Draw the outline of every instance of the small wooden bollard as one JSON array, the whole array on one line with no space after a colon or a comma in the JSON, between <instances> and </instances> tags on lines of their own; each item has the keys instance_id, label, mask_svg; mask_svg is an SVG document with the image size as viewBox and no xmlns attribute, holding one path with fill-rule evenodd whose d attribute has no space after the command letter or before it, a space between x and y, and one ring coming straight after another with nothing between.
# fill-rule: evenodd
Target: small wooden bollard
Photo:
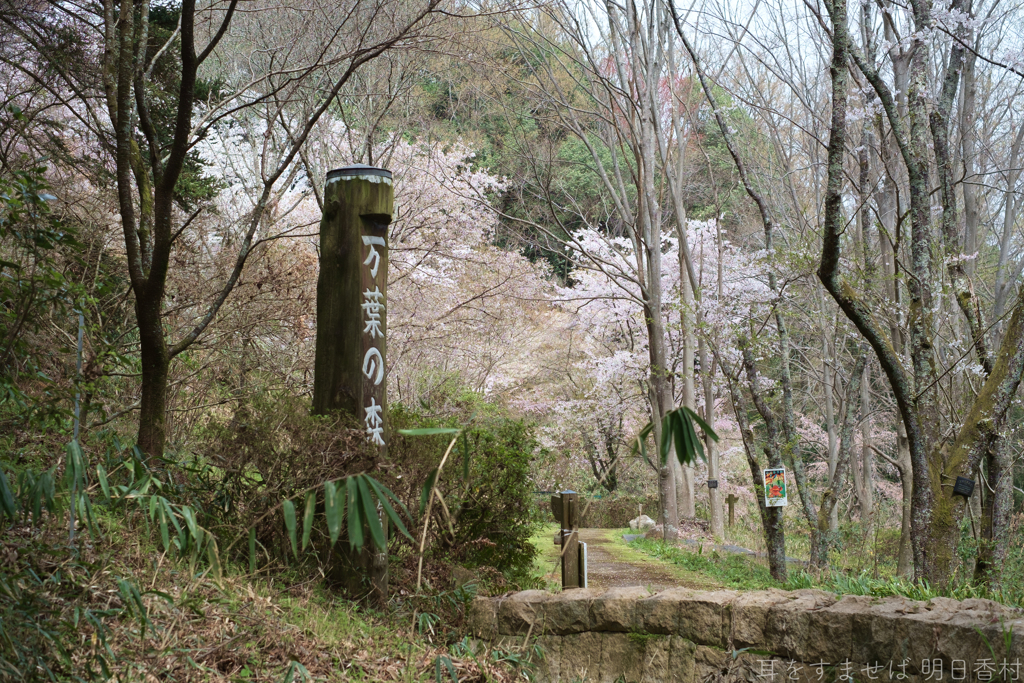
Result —
<instances>
[{"instance_id":1,"label":"small wooden bollard","mask_svg":"<svg viewBox=\"0 0 1024 683\"><path fill-rule=\"evenodd\" d=\"M729 525L731 528L734 524L734 506L737 501L739 497L734 494L729 494L727 498L727 502L729 511Z\"/></svg>"},{"instance_id":2,"label":"small wooden bollard","mask_svg":"<svg viewBox=\"0 0 1024 683\"><path fill-rule=\"evenodd\" d=\"M581 545L579 541L577 528L578 518L578 494L572 491L565 491L551 497L551 506L554 517L560 524L560 531L555 540L561 547L561 571L562 589L585 587L586 580L581 560Z\"/></svg>"}]
</instances>

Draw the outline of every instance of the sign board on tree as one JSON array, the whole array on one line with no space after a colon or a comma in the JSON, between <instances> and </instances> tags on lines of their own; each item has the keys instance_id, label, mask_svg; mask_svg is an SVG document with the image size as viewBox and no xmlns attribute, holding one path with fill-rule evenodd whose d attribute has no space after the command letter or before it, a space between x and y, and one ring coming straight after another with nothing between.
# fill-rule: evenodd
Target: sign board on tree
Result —
<instances>
[{"instance_id":1,"label":"sign board on tree","mask_svg":"<svg viewBox=\"0 0 1024 683\"><path fill-rule=\"evenodd\" d=\"M766 507L776 507L788 505L785 468L770 468L763 470L763 476L765 503Z\"/></svg>"}]
</instances>

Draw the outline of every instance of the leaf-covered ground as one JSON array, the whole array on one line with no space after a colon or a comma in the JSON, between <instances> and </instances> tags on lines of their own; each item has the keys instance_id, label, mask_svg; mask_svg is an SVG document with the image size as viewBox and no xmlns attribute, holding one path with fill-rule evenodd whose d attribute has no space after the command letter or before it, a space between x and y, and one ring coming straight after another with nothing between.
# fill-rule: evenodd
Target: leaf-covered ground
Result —
<instances>
[{"instance_id":1,"label":"leaf-covered ground","mask_svg":"<svg viewBox=\"0 0 1024 683\"><path fill-rule=\"evenodd\" d=\"M435 681L439 668L447 681L453 675L460 681L512 681L527 653L497 651L472 653L457 628L471 593L437 590L415 598L398 590L387 611L372 610L328 592L304 574L280 566L273 574L247 575L232 564L218 581L202 566L174 560L144 541L144 525L135 526L101 518L104 535L98 542L83 535L69 548L66 529L41 534L15 527L0 542L0 682L80 678L85 680L214 682L223 681Z\"/></svg>"}]
</instances>

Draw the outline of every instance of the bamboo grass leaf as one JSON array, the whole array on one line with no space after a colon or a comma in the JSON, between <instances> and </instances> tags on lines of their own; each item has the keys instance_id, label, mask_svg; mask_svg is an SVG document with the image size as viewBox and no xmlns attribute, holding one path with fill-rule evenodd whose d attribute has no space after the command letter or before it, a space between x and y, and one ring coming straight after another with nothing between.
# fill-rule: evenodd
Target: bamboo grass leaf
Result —
<instances>
[{"instance_id":1,"label":"bamboo grass leaf","mask_svg":"<svg viewBox=\"0 0 1024 683\"><path fill-rule=\"evenodd\" d=\"M68 473L72 487L80 490L84 489L85 480L84 471L84 455L78 442L74 439L68 443L66 448L68 455Z\"/></svg>"},{"instance_id":2,"label":"bamboo grass leaf","mask_svg":"<svg viewBox=\"0 0 1024 683\"><path fill-rule=\"evenodd\" d=\"M200 536L199 529L192 510L189 506L182 505L180 509L188 531L191 537L195 539Z\"/></svg>"},{"instance_id":3,"label":"bamboo grass leaf","mask_svg":"<svg viewBox=\"0 0 1024 683\"><path fill-rule=\"evenodd\" d=\"M674 410L668 416L671 427L671 436L666 435L666 440L670 439L674 442L677 459L683 464L689 464L690 456L692 452L692 444L690 443L689 434L678 411Z\"/></svg>"},{"instance_id":4,"label":"bamboo grass leaf","mask_svg":"<svg viewBox=\"0 0 1024 683\"><path fill-rule=\"evenodd\" d=\"M42 475L40 478L33 483L31 495L32 516L33 524L38 525L40 521L43 504Z\"/></svg>"},{"instance_id":5,"label":"bamboo grass leaf","mask_svg":"<svg viewBox=\"0 0 1024 683\"><path fill-rule=\"evenodd\" d=\"M43 474L40 479L40 483L44 498L46 509L54 514L58 508L55 496L55 482L52 469Z\"/></svg>"},{"instance_id":6,"label":"bamboo grass leaf","mask_svg":"<svg viewBox=\"0 0 1024 683\"><path fill-rule=\"evenodd\" d=\"M296 559L298 558L298 549L296 525L296 512L295 507L291 500L285 500L282 506L285 525L287 533Z\"/></svg>"},{"instance_id":7,"label":"bamboo grass leaf","mask_svg":"<svg viewBox=\"0 0 1024 683\"><path fill-rule=\"evenodd\" d=\"M182 528L178 522L176 517L168 501L164 497L159 497L161 506L163 507L169 519L179 534L182 532Z\"/></svg>"},{"instance_id":8,"label":"bamboo grass leaf","mask_svg":"<svg viewBox=\"0 0 1024 683\"><path fill-rule=\"evenodd\" d=\"M325 510L325 515L328 528L331 547L335 545L339 536L344 514L343 507L344 499L339 506L338 493L340 492L334 482L327 481L324 486ZM344 495L344 488L341 492L343 499Z\"/></svg>"},{"instance_id":9,"label":"bamboo grass leaf","mask_svg":"<svg viewBox=\"0 0 1024 683\"><path fill-rule=\"evenodd\" d=\"M100 532L99 527L95 519L91 502L91 497L83 492L81 495L81 499L83 502L83 516L86 522L90 535L95 539L100 537Z\"/></svg>"},{"instance_id":10,"label":"bamboo grass leaf","mask_svg":"<svg viewBox=\"0 0 1024 683\"><path fill-rule=\"evenodd\" d=\"M110 501L110 490L107 473L102 464L97 465L97 477L102 491L106 500Z\"/></svg>"},{"instance_id":11,"label":"bamboo grass leaf","mask_svg":"<svg viewBox=\"0 0 1024 683\"><path fill-rule=\"evenodd\" d=\"M697 455L699 458L706 461L706 457L703 443L696 432L692 421L688 415L684 415L685 423L692 443L694 444Z\"/></svg>"},{"instance_id":12,"label":"bamboo grass leaf","mask_svg":"<svg viewBox=\"0 0 1024 683\"><path fill-rule=\"evenodd\" d=\"M404 503L388 488L368 475L367 474L368 479L375 482L381 491L394 505L397 509L404 513L406 517L410 517L410 513Z\"/></svg>"},{"instance_id":13,"label":"bamboo grass leaf","mask_svg":"<svg viewBox=\"0 0 1024 683\"><path fill-rule=\"evenodd\" d=\"M698 439L691 423L686 415L681 411L675 411L674 418L676 425L675 427L682 436L682 440L686 445L681 449L677 450L677 456L681 464L688 465L695 465L698 454L703 459L703 448Z\"/></svg>"},{"instance_id":14,"label":"bamboo grass leaf","mask_svg":"<svg viewBox=\"0 0 1024 683\"><path fill-rule=\"evenodd\" d=\"M696 412L688 408L684 408L684 409L691 419L697 423L705 434L715 442L719 442L719 437L708 423L703 420Z\"/></svg>"},{"instance_id":15,"label":"bamboo grass leaf","mask_svg":"<svg viewBox=\"0 0 1024 683\"><path fill-rule=\"evenodd\" d=\"M348 523L347 521L349 541L353 550L357 550L362 547L364 540L362 517L359 507L359 494L357 484L354 477L348 477L346 481L346 485L348 501Z\"/></svg>"},{"instance_id":16,"label":"bamboo grass leaf","mask_svg":"<svg viewBox=\"0 0 1024 683\"><path fill-rule=\"evenodd\" d=\"M369 476L365 476L367 481L376 494L377 498L389 520L394 523L397 529L410 540L414 540L404 524L401 518L387 500L389 492L387 488Z\"/></svg>"},{"instance_id":17,"label":"bamboo grass leaf","mask_svg":"<svg viewBox=\"0 0 1024 683\"><path fill-rule=\"evenodd\" d=\"M373 498L367 485L362 476L358 476L357 480L359 488L361 501L366 517L366 524L369 528L372 540L379 550L386 550L386 540L376 507L373 503Z\"/></svg>"},{"instance_id":18,"label":"bamboo grass leaf","mask_svg":"<svg viewBox=\"0 0 1024 683\"><path fill-rule=\"evenodd\" d=\"M649 422L639 433L632 448L632 453L634 456L639 452L646 463L653 468L654 466L650 459L648 454L646 440L653 429L653 423Z\"/></svg>"},{"instance_id":19,"label":"bamboo grass leaf","mask_svg":"<svg viewBox=\"0 0 1024 683\"><path fill-rule=\"evenodd\" d=\"M222 568L219 556L219 553L216 541L212 534L209 537L207 545L207 556L214 578L219 582L223 577Z\"/></svg>"},{"instance_id":20,"label":"bamboo grass leaf","mask_svg":"<svg viewBox=\"0 0 1024 683\"><path fill-rule=\"evenodd\" d=\"M303 553L306 549L309 542L315 511L316 499L315 492L309 491L306 496L305 509L303 523L303 532L301 546Z\"/></svg>"},{"instance_id":21,"label":"bamboo grass leaf","mask_svg":"<svg viewBox=\"0 0 1024 683\"><path fill-rule=\"evenodd\" d=\"M207 539L207 535L202 527L197 527L196 533L193 539L191 563L195 563L198 558L200 551L201 551L204 540Z\"/></svg>"},{"instance_id":22,"label":"bamboo grass leaf","mask_svg":"<svg viewBox=\"0 0 1024 683\"><path fill-rule=\"evenodd\" d=\"M169 528L167 523L166 514L161 506L159 509L159 525L162 544L165 551L169 550L170 546Z\"/></svg>"}]
</instances>

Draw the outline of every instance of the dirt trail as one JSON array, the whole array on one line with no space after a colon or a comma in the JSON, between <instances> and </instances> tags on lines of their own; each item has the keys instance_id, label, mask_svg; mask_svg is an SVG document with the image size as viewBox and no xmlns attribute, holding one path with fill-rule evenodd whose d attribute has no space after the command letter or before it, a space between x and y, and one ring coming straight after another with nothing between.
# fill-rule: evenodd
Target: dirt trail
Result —
<instances>
[{"instance_id":1,"label":"dirt trail","mask_svg":"<svg viewBox=\"0 0 1024 683\"><path fill-rule=\"evenodd\" d=\"M620 534L610 539L603 529L580 529L580 541L587 543L588 557L588 586L594 588L605 588L627 586L644 586L656 591L674 586L683 585L675 572L668 565L655 560L645 562L643 557L630 561L625 561L617 545L625 546Z\"/></svg>"},{"instance_id":2,"label":"dirt trail","mask_svg":"<svg viewBox=\"0 0 1024 683\"><path fill-rule=\"evenodd\" d=\"M579 529L580 541L587 543L588 555L588 585L592 588L643 586L655 591L677 586L683 586L698 589L712 589L720 586L711 580L695 580L694 576L672 565L628 547L622 538L622 531L609 529ZM546 566L551 568L546 578L555 584L561 580L558 571L558 548L552 543L549 549L542 548Z\"/></svg>"}]
</instances>

